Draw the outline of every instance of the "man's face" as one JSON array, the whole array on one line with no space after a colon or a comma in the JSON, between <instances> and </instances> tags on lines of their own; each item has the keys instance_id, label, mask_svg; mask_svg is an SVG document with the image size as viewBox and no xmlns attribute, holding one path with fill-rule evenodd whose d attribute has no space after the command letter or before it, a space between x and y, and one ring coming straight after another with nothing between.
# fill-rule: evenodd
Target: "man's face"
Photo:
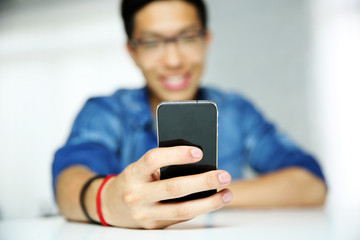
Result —
<instances>
[{"instance_id":1,"label":"man's face","mask_svg":"<svg viewBox=\"0 0 360 240\"><path fill-rule=\"evenodd\" d=\"M129 52L136 63L142 71L145 77L150 93L150 100L154 105L161 101L174 101L194 99L199 84L199 80L203 71L206 48L209 38L208 33L202 32L202 26L196 8L192 5L183 1L156 1L147 5L135 14L132 39L136 39L138 44L132 47L128 45ZM167 39L164 44L164 39Z\"/></svg>"}]
</instances>

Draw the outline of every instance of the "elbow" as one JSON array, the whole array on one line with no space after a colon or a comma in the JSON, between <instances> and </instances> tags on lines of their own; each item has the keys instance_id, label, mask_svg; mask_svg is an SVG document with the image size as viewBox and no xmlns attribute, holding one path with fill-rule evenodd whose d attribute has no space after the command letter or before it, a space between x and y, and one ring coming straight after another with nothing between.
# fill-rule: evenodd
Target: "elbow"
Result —
<instances>
[{"instance_id":1,"label":"elbow","mask_svg":"<svg viewBox=\"0 0 360 240\"><path fill-rule=\"evenodd\" d=\"M310 193L313 197L313 205L316 206L323 206L326 200L327 190L325 183L320 179L318 177L313 184L312 189L311 188L312 193Z\"/></svg>"},{"instance_id":2,"label":"elbow","mask_svg":"<svg viewBox=\"0 0 360 240\"><path fill-rule=\"evenodd\" d=\"M302 168L297 168L296 170L297 174L296 178L298 182L299 186L301 186L302 190L302 196L299 196L300 199L303 206L323 206L326 200L327 190L327 189L326 185L324 181L307 170Z\"/></svg>"}]
</instances>

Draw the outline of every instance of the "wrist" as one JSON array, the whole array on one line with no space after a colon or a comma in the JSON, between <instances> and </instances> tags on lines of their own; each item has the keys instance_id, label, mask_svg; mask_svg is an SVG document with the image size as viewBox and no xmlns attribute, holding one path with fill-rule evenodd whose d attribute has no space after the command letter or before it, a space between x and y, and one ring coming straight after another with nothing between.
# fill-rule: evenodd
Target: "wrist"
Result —
<instances>
[{"instance_id":1,"label":"wrist","mask_svg":"<svg viewBox=\"0 0 360 240\"><path fill-rule=\"evenodd\" d=\"M88 214L90 218L96 222L100 223L100 221L96 211L96 195L99 188L104 178L100 178L95 180L89 185L89 186L85 194L84 201L85 207Z\"/></svg>"},{"instance_id":2,"label":"wrist","mask_svg":"<svg viewBox=\"0 0 360 240\"><path fill-rule=\"evenodd\" d=\"M115 211L114 207L116 207L116 204L111 204L112 195L113 183L114 185L115 178L113 177L111 177L106 183L103 187L101 194L101 210L103 218L107 224L112 225L113 225L114 222L112 218L113 214Z\"/></svg>"},{"instance_id":3,"label":"wrist","mask_svg":"<svg viewBox=\"0 0 360 240\"><path fill-rule=\"evenodd\" d=\"M109 175L103 179L103 180L97 192L96 199L96 209L98 217L100 221L101 225L106 226L111 226L105 221L102 210L102 205L109 205L107 204L102 202L102 191L106 183L112 178L116 176L114 173L113 175Z\"/></svg>"}]
</instances>

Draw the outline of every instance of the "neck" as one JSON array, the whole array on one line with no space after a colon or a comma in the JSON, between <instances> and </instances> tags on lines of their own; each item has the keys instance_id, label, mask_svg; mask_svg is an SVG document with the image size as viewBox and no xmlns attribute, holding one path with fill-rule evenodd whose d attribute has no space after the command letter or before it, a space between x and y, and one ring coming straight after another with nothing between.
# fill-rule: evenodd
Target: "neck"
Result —
<instances>
[{"instance_id":1,"label":"neck","mask_svg":"<svg viewBox=\"0 0 360 240\"><path fill-rule=\"evenodd\" d=\"M165 101L167 100L163 100L156 96L147 89L148 93L148 97L151 110L153 116L156 116L156 112L157 106L160 102ZM195 100L201 98L199 95L199 92L198 92L194 94L194 96L190 99L185 99L188 100Z\"/></svg>"}]
</instances>

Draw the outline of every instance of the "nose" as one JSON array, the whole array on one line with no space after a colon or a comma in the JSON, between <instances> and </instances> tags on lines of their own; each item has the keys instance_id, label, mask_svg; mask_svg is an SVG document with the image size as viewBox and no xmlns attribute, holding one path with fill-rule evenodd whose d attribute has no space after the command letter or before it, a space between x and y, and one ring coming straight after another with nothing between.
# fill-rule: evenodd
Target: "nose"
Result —
<instances>
[{"instance_id":1,"label":"nose","mask_svg":"<svg viewBox=\"0 0 360 240\"><path fill-rule=\"evenodd\" d=\"M178 47L176 44L177 43L167 43L165 47L164 58L164 62L166 66L172 68L176 68L181 67L183 59Z\"/></svg>"}]
</instances>

